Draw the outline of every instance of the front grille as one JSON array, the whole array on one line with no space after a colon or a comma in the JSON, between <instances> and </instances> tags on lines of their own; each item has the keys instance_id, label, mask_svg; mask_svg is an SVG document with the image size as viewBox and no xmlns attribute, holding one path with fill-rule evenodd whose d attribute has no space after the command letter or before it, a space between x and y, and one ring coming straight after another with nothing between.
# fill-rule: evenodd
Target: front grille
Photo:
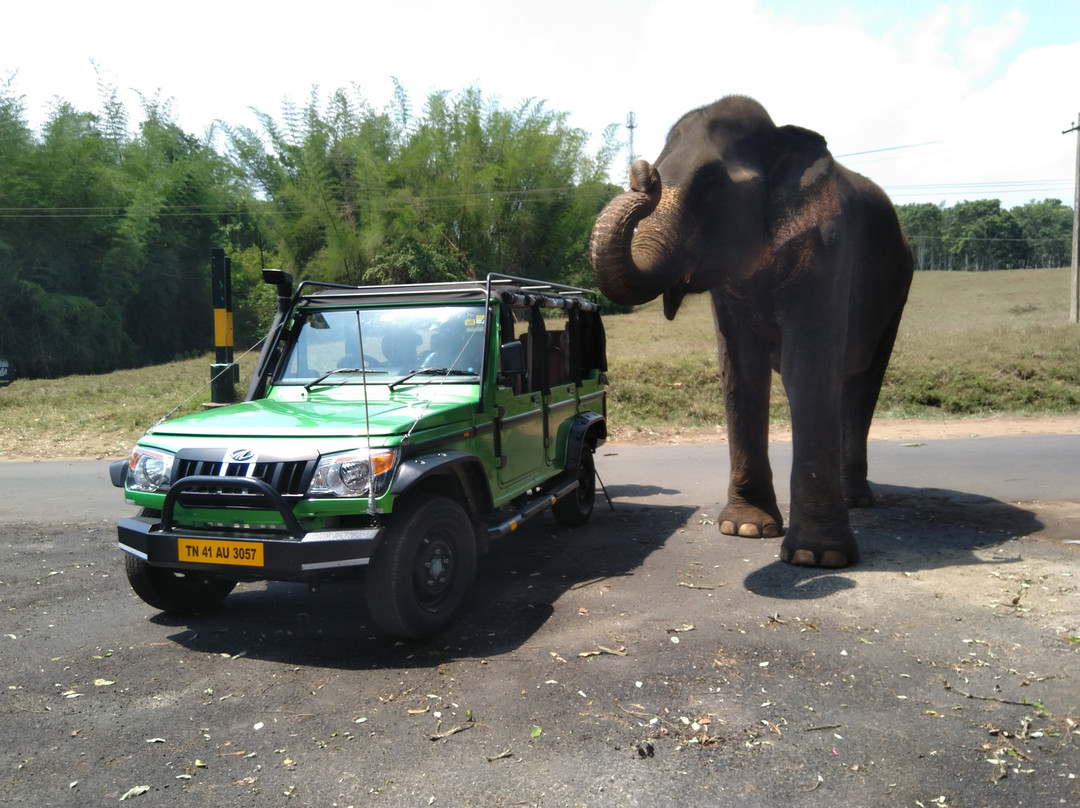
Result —
<instances>
[{"instance_id":1,"label":"front grille","mask_svg":"<svg viewBox=\"0 0 1080 808\"><path fill-rule=\"evenodd\" d=\"M258 462L253 464L227 463L217 460L204 460L182 457L178 457L174 469L174 481L195 475L221 478L219 484L199 486L198 494L242 495L250 492L235 485L229 485L229 477L251 477L267 483L285 497L301 497L306 490L315 461L309 460L271 462Z\"/></svg>"}]
</instances>

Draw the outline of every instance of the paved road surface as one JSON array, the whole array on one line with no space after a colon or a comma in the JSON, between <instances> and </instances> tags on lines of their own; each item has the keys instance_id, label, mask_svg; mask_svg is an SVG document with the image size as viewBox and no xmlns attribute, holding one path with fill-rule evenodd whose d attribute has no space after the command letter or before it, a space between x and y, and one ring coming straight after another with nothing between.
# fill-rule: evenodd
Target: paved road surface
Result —
<instances>
[{"instance_id":1,"label":"paved road surface","mask_svg":"<svg viewBox=\"0 0 1080 808\"><path fill-rule=\"evenodd\" d=\"M0 795L13 805L90 805L173 806L679 806L934 806L948 808L1080 805L1080 544L1080 435L872 444L870 466L880 505L851 514L864 556L858 567L833 572L793 568L777 561L778 541L720 537L715 522L726 481L725 446L603 447L596 465L617 506L598 507L587 527L567 531L546 515L499 542L483 561L473 597L458 623L431 641L402 645L372 633L356 584L326 584L316 595L297 585L241 584L220 613L181 619L160 615L132 595L120 567L113 522L127 511L102 462L0 463ZM790 446L773 446L780 499L785 500Z\"/></svg>"},{"instance_id":2,"label":"paved road surface","mask_svg":"<svg viewBox=\"0 0 1080 808\"><path fill-rule=\"evenodd\" d=\"M871 479L907 487L955 488L961 480L963 490L1006 501L1065 500L1080 502L1080 435L1027 435L1014 437L871 443L870 461ZM128 513L118 492L109 482L106 460L76 460L43 462L0 462L0 523L29 521L61 522L110 521ZM597 464L605 483L618 486L659 486L666 489L665 501L698 506L718 501L727 487L727 448L723 444L676 446L603 446ZM779 498L786 504L792 445L778 442L770 447Z\"/></svg>"}]
</instances>

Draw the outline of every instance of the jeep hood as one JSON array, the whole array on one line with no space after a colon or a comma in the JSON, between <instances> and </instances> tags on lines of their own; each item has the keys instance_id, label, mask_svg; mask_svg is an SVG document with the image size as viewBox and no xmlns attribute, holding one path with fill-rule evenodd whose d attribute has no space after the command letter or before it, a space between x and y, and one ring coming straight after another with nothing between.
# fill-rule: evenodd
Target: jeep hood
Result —
<instances>
[{"instance_id":1,"label":"jeep hood","mask_svg":"<svg viewBox=\"0 0 1080 808\"><path fill-rule=\"evenodd\" d=\"M199 412L163 422L151 428L147 434L158 436L251 437L291 437L296 438L370 436L387 436L407 433L416 428L425 428L452 423L466 417L475 404L459 403L434 405L426 401L372 401L365 406L364 401L283 401L264 399Z\"/></svg>"}]
</instances>

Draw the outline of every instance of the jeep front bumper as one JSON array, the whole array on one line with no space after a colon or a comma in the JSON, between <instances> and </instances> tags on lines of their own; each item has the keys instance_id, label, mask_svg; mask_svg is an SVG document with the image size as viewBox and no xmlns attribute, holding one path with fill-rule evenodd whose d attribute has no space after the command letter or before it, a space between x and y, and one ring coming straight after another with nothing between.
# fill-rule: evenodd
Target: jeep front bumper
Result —
<instances>
[{"instance_id":1,"label":"jeep front bumper","mask_svg":"<svg viewBox=\"0 0 1080 808\"><path fill-rule=\"evenodd\" d=\"M153 517L132 517L121 519L118 525L119 548L157 567L202 572L240 580L280 580L301 581L342 572L367 565L377 545L382 528L320 531L305 534L297 538L270 534L242 535L178 528L168 531L162 530L160 519Z\"/></svg>"},{"instance_id":2,"label":"jeep front bumper","mask_svg":"<svg viewBox=\"0 0 1080 808\"><path fill-rule=\"evenodd\" d=\"M222 492L220 478L191 476L179 480L167 494L160 516L141 516L121 519L118 525L119 548L157 567L218 575L239 580L284 580L303 581L367 566L384 529L380 527L305 531L282 496L265 482L251 478L229 478L228 493ZM177 503L229 509L238 516L246 511L267 509L279 512L284 522L281 530L242 530L191 528L176 524L173 518Z\"/></svg>"}]
</instances>

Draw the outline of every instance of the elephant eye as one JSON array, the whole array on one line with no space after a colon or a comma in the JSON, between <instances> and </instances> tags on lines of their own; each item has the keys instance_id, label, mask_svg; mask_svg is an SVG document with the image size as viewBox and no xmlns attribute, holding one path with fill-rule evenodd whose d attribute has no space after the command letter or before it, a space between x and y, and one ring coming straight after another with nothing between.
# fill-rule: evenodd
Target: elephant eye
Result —
<instances>
[{"instance_id":1,"label":"elephant eye","mask_svg":"<svg viewBox=\"0 0 1080 808\"><path fill-rule=\"evenodd\" d=\"M693 180L688 190L691 196L706 201L723 191L724 187L729 184L727 173L722 165L718 163L711 163L700 168L694 175Z\"/></svg>"}]
</instances>

